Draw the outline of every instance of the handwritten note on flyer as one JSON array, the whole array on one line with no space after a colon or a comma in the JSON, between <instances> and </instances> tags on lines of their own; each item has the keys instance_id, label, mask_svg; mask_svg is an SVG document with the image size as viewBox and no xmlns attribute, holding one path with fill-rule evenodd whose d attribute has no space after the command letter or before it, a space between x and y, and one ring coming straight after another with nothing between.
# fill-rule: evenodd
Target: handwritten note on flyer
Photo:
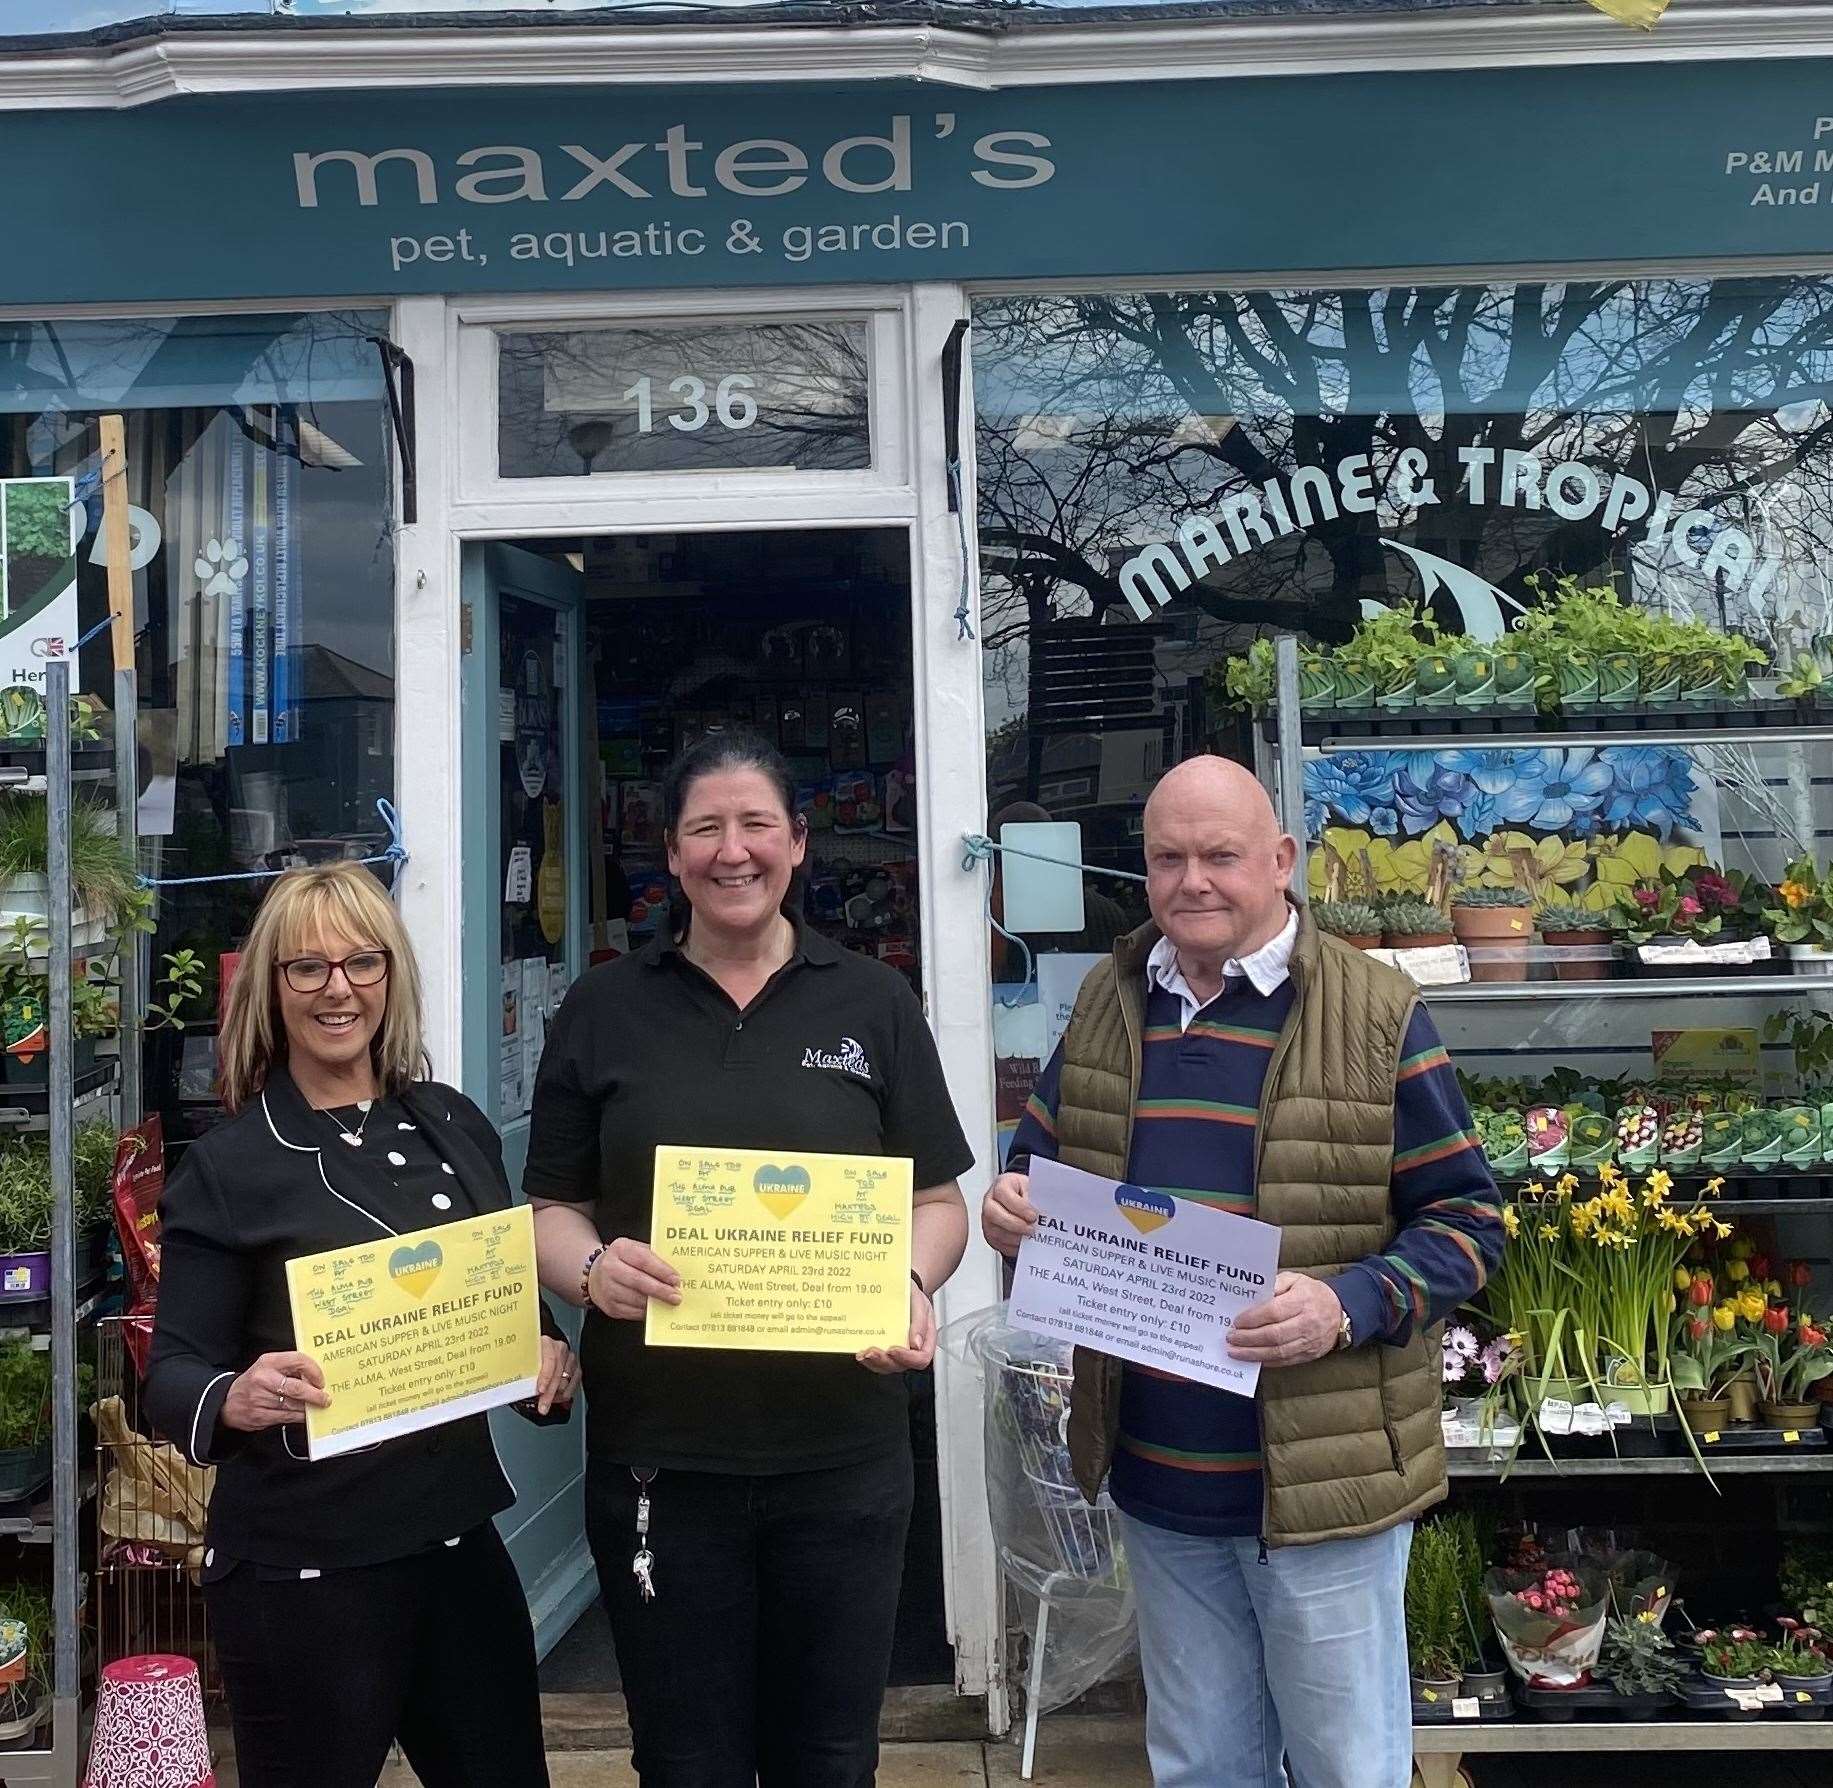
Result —
<instances>
[{"instance_id":1,"label":"handwritten note on flyer","mask_svg":"<svg viewBox=\"0 0 1833 1788\"><path fill-rule=\"evenodd\" d=\"M519 1208L290 1260L286 1272L296 1345L321 1365L332 1407L307 1410L308 1454L316 1461L532 1396L540 1368L539 1296L531 1210Z\"/></svg>"},{"instance_id":2,"label":"handwritten note on flyer","mask_svg":"<svg viewBox=\"0 0 1833 1788\"><path fill-rule=\"evenodd\" d=\"M645 1330L648 1345L843 1353L904 1344L910 1327L910 1243L913 1164L908 1158L726 1150L685 1150L664 1146L657 1149L651 1244L682 1276L682 1301L677 1307L651 1301Z\"/></svg>"},{"instance_id":3,"label":"handwritten note on flyer","mask_svg":"<svg viewBox=\"0 0 1833 1788\"><path fill-rule=\"evenodd\" d=\"M1040 1214L1039 1228L1020 1248L1009 1307L1012 1324L1244 1395L1254 1393L1259 1364L1235 1361L1225 1351L1228 1332L1242 1311L1271 1298L1278 1265L1279 1231L1272 1226L1149 1189L1112 1181L1054 1162L1038 1160L1030 1168L1029 1195Z\"/></svg>"}]
</instances>

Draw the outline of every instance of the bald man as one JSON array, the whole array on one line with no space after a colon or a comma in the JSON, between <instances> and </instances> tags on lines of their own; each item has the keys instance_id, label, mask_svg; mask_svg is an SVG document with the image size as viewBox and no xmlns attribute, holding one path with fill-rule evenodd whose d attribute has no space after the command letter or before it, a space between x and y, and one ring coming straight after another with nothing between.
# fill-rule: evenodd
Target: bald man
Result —
<instances>
[{"instance_id":1,"label":"bald man","mask_svg":"<svg viewBox=\"0 0 1833 1788\"><path fill-rule=\"evenodd\" d=\"M1138 1607L1150 1761L1156 1788L1408 1788L1412 1746L1403 1596L1413 1518L1446 1494L1439 1420L1441 1367L1434 1324L1480 1288L1502 1250L1501 1206L1448 1058L1411 982L1314 928L1288 893L1297 852L1257 781L1238 764L1203 756L1169 771L1146 804L1144 832L1151 923L1124 938L1084 982L1067 1033L1040 1080L981 1215L987 1240L1010 1257L1036 1224L1025 1170L1037 1156L1273 1223L1281 1229L1281 1267L1271 1300L1236 1320L1230 1351L1263 1367L1252 1400L1078 1349L1068 1438L1076 1478L1092 1502L1106 1479L1121 1516Z\"/></svg>"}]
</instances>

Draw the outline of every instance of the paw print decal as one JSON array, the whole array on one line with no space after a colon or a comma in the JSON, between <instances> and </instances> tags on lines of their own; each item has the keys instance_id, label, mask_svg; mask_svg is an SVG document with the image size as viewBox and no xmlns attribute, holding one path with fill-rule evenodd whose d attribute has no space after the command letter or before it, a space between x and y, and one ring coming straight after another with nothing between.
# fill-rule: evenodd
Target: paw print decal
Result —
<instances>
[{"instance_id":1,"label":"paw print decal","mask_svg":"<svg viewBox=\"0 0 1833 1788\"><path fill-rule=\"evenodd\" d=\"M204 595L215 597L235 595L250 569L248 560L242 553L239 542L233 538L222 540L212 538L207 542L194 562L194 573L204 582Z\"/></svg>"}]
</instances>

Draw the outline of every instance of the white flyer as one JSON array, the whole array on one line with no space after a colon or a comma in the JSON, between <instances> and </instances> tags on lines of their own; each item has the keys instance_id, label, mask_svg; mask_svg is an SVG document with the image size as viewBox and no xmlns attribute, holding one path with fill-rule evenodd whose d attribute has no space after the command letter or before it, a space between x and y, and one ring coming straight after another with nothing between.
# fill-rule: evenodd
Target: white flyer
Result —
<instances>
[{"instance_id":1,"label":"white flyer","mask_svg":"<svg viewBox=\"0 0 1833 1788\"><path fill-rule=\"evenodd\" d=\"M1259 1364L1236 1361L1226 1351L1227 1334L1241 1311L1272 1298L1281 1236L1275 1227L1151 1189L1114 1182L1052 1161L1033 1161L1028 1193L1040 1216L1038 1230L1020 1247L1008 1313L1013 1326L1056 1337L1242 1395L1253 1395Z\"/></svg>"}]
</instances>

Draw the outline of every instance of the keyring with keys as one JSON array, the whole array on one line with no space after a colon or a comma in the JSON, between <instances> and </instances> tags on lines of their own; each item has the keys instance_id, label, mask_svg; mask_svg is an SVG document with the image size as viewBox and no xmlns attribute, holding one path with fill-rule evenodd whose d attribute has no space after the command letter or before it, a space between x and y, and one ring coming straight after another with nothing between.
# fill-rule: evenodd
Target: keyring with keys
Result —
<instances>
[{"instance_id":1,"label":"keyring with keys","mask_svg":"<svg viewBox=\"0 0 1833 1788\"><path fill-rule=\"evenodd\" d=\"M638 1487L636 1510L636 1526L637 1548L632 1565L641 1601L647 1602L655 1599L653 1575L655 1560L648 1544L651 1507L649 1489L657 1474L656 1467L643 1471L633 1467L630 1472Z\"/></svg>"}]
</instances>

